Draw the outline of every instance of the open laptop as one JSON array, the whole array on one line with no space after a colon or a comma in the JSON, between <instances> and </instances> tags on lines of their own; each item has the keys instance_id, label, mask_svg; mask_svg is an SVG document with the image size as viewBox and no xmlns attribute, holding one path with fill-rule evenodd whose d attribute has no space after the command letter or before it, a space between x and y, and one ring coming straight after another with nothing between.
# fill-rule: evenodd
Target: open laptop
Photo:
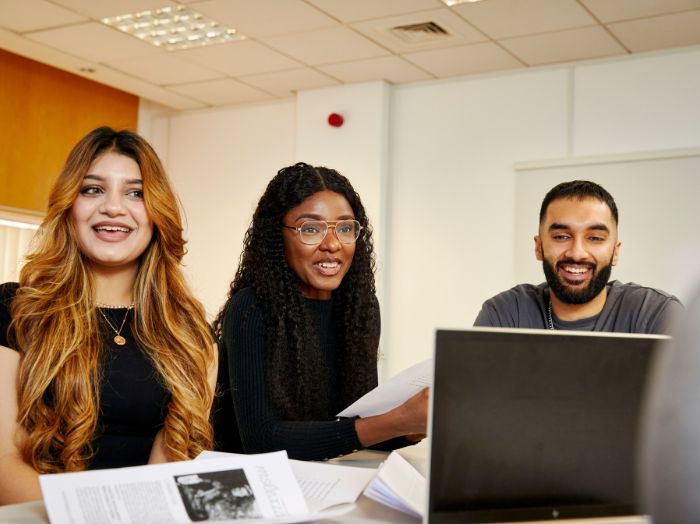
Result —
<instances>
[{"instance_id":1,"label":"open laptop","mask_svg":"<svg viewBox=\"0 0 700 524\"><path fill-rule=\"evenodd\" d=\"M539 521L634 515L640 513L635 504L635 464L638 424L644 388L654 351L667 336L604 334L538 330L473 329L464 331L438 331L436 337L434 382L432 394L429 493L426 520L429 524Z\"/></svg>"}]
</instances>

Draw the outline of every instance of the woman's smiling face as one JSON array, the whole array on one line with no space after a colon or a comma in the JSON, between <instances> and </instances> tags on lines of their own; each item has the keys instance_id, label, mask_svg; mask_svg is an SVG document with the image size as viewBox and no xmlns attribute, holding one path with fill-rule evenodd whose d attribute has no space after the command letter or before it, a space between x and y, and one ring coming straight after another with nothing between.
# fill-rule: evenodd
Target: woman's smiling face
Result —
<instances>
[{"instance_id":1,"label":"woman's smiling face","mask_svg":"<svg viewBox=\"0 0 700 524\"><path fill-rule=\"evenodd\" d=\"M143 181L138 164L130 157L114 152L107 152L95 159L82 182L81 190L71 209L71 216L80 249L84 256L90 260L95 269L104 268L116 269L125 267L134 268L138 267L138 261L150 242L153 234L153 226L146 209L143 197Z\"/></svg>"},{"instance_id":2,"label":"woman's smiling face","mask_svg":"<svg viewBox=\"0 0 700 524\"><path fill-rule=\"evenodd\" d=\"M353 262L356 243L340 243L335 232L335 228L330 226L323 241L315 245L304 244L301 240L299 232L292 229L284 228L283 235L286 260L302 282L301 291L304 297L320 300L329 300L333 290L338 288ZM353 220L356 216L344 195L328 190L322 190L308 197L297 206L286 213L283 219L284 226L300 227L303 222L315 220L328 222L332 226L339 220Z\"/></svg>"}]
</instances>

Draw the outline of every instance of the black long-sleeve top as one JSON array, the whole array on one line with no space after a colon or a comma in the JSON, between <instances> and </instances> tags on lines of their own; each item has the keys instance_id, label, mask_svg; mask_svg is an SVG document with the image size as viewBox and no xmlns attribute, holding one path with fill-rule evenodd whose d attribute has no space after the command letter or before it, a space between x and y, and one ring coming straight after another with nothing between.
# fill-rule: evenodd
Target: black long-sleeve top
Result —
<instances>
[{"instance_id":1,"label":"black long-sleeve top","mask_svg":"<svg viewBox=\"0 0 700 524\"><path fill-rule=\"evenodd\" d=\"M88 462L87 469L103 469L147 464L157 432L162 428L171 395L158 378L154 365L136 340L131 329L135 310L124 308L101 308L101 314L106 316L113 325L117 326L124 322L121 333L127 342L121 347L114 342L114 332L106 323L102 324L104 347L100 368L100 400L97 429L92 439L92 447L95 453ZM18 283L0 283L0 345L16 350L7 339L7 330L11 321L10 308L18 288Z\"/></svg>"},{"instance_id":2,"label":"black long-sleeve top","mask_svg":"<svg viewBox=\"0 0 700 524\"><path fill-rule=\"evenodd\" d=\"M318 322L321 352L325 357L330 408L326 420L300 421L283 420L275 414L271 405L266 376L265 322L252 288L246 288L235 294L226 311L220 348L219 387L224 393L218 400L218 412L214 415L217 445L222 450L255 453L285 449L291 458L306 460L323 460L358 450L361 446L356 432L354 419L336 419L334 415L347 406L339 404L335 349L336 330L333 320L333 302L304 299L304 304L310 316ZM238 436L234 426L237 420ZM377 382L376 372L373 387Z\"/></svg>"}]
</instances>

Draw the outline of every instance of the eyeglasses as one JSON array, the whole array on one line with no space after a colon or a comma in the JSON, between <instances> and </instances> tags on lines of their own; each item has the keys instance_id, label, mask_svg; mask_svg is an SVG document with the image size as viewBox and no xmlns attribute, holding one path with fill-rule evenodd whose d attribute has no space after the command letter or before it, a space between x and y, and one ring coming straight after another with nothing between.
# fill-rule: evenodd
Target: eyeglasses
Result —
<instances>
[{"instance_id":1,"label":"eyeglasses","mask_svg":"<svg viewBox=\"0 0 700 524\"><path fill-rule=\"evenodd\" d=\"M329 223L329 222L318 220L319 221L305 221L298 227L283 225L286 228L298 231L302 243L309 245L316 245L321 243L326 237L329 228L334 228L337 239L344 244L353 244L359 237L360 233L363 228L357 220L342 220Z\"/></svg>"}]
</instances>

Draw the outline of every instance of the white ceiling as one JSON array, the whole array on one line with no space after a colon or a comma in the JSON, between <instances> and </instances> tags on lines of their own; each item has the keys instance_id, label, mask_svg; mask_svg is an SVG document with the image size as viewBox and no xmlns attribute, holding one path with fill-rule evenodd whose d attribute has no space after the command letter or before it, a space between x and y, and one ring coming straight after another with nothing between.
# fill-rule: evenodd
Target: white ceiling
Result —
<instances>
[{"instance_id":1,"label":"white ceiling","mask_svg":"<svg viewBox=\"0 0 700 524\"><path fill-rule=\"evenodd\" d=\"M7 50L101 82L178 110L289 97L297 90L382 79L393 84L549 64L700 44L700 0L486 0L449 7L437 0L0 0L0 47ZM188 50L168 52L99 23L100 18L183 3L248 37L243 40ZM404 41L390 32L391 27L432 21L450 33L443 37Z\"/></svg>"}]
</instances>

